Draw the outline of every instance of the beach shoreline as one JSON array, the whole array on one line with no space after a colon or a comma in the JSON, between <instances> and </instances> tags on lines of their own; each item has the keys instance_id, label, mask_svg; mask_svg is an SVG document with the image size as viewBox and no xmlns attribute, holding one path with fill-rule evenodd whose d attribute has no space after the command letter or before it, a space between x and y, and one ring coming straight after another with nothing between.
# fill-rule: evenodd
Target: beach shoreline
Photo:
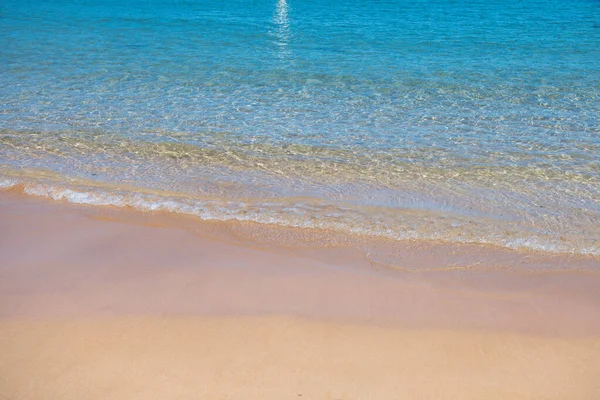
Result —
<instances>
[{"instance_id":1,"label":"beach shoreline","mask_svg":"<svg viewBox=\"0 0 600 400\"><path fill-rule=\"evenodd\" d=\"M432 328L499 329L546 334L600 334L600 317L595 314L600 304L598 258L516 251L489 246L448 244L422 241L398 242L338 234L333 232L234 222L213 222L162 212L146 213L128 209L79 205L26 196L14 190L0 193L0 205L3 299L0 317L59 316L101 314L228 314L287 314L326 319L346 318L350 321ZM148 293L152 291L163 294L162 303L152 298L134 299L130 292ZM53 300L47 310L37 306L44 295ZM73 297L79 298L76 304L69 303ZM224 301L224 293L232 296Z\"/></svg>"},{"instance_id":2,"label":"beach shoreline","mask_svg":"<svg viewBox=\"0 0 600 400\"><path fill-rule=\"evenodd\" d=\"M600 33L600 1L295 1L33 1L2 2L0 11L0 400L326 399L331 400L600 400Z\"/></svg>"},{"instance_id":3,"label":"beach shoreline","mask_svg":"<svg viewBox=\"0 0 600 400\"><path fill-rule=\"evenodd\" d=\"M143 213L111 207L80 206L26 196L14 191L0 193L0 255L0 345L3 356L0 365L0 398L198 398L399 398L570 398L591 399L600 394L595 376L600 369L600 275L596 273L597 258L539 254L477 246L452 246L439 243L410 243L370 242L363 238L337 237L332 233L234 223L210 222L162 213ZM320 235L331 236L328 243Z\"/></svg>"}]
</instances>

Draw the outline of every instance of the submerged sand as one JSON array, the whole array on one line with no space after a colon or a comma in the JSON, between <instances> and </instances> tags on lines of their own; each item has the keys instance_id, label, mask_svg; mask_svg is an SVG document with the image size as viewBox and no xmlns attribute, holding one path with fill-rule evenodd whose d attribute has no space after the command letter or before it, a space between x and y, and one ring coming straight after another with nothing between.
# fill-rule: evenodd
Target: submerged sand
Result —
<instances>
[{"instance_id":1,"label":"submerged sand","mask_svg":"<svg viewBox=\"0 0 600 400\"><path fill-rule=\"evenodd\" d=\"M58 204L6 192L0 195L0 399L100 399L244 398L251 399L313 398L332 399L600 399L600 264L596 258L518 252L479 246L452 246L440 243L382 243L321 232L305 232L240 224L209 223L166 215L137 214L129 211Z\"/></svg>"}]
</instances>

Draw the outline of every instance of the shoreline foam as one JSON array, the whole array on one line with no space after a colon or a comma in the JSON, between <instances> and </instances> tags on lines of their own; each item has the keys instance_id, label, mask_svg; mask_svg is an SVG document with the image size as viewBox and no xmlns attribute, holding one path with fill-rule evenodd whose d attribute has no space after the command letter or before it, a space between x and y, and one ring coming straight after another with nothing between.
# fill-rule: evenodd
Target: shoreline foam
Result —
<instances>
[{"instance_id":1,"label":"shoreline foam","mask_svg":"<svg viewBox=\"0 0 600 400\"><path fill-rule=\"evenodd\" d=\"M124 185L113 185L96 181L70 178L48 171L16 171L0 177L0 190L15 190L27 195L78 204L130 208L144 212L166 212L193 216L203 220L250 222L294 228L320 229L326 231L369 236L400 241L410 240L439 241L460 244L486 244L509 248L554 253L567 253L594 256L600 256L600 245L595 236L584 231L566 231L560 235L534 227L526 229L518 224L489 217L473 217L447 212L417 209L391 209L334 203L321 199L305 197L301 198L254 198L200 197L182 193L147 189Z\"/></svg>"}]
</instances>

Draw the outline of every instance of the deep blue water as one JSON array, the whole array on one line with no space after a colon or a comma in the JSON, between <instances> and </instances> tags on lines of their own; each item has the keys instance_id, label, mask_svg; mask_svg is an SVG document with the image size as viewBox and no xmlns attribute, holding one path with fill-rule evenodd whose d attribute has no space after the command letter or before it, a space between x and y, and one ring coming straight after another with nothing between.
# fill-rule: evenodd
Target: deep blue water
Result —
<instances>
[{"instance_id":1,"label":"deep blue water","mask_svg":"<svg viewBox=\"0 0 600 400\"><path fill-rule=\"evenodd\" d=\"M103 203L109 194L146 209L175 200L174 210L214 218L248 219L298 226L317 226L395 237L481 242L549 250L600 254L600 0L384 1L335 0L177 1L3 1L0 12L0 165L6 176L44 186L35 193L78 188L78 201ZM168 191L140 206L138 192Z\"/></svg>"}]
</instances>

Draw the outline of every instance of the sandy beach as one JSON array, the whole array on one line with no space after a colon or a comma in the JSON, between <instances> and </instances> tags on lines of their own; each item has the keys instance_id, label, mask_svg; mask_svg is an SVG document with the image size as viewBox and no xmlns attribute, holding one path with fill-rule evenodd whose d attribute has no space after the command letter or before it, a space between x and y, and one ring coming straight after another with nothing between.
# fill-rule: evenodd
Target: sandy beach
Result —
<instances>
[{"instance_id":1,"label":"sandy beach","mask_svg":"<svg viewBox=\"0 0 600 400\"><path fill-rule=\"evenodd\" d=\"M516 252L492 248L452 247L442 244L405 243L392 246L339 237L336 245L319 246L318 233L220 223L205 223L164 214L144 214L110 208L70 205L26 197L12 190L0 196L0 353L0 399L101 399L243 398L252 399L311 398L328 399L593 399L600 396L600 325L599 276L594 270L597 259ZM397 262L390 265L376 259Z\"/></svg>"},{"instance_id":2,"label":"sandy beach","mask_svg":"<svg viewBox=\"0 0 600 400\"><path fill-rule=\"evenodd\" d=\"M0 400L495 400L600 400L600 1L376 0L81 1L33 0L0 2Z\"/></svg>"},{"instance_id":3,"label":"sandy beach","mask_svg":"<svg viewBox=\"0 0 600 400\"><path fill-rule=\"evenodd\" d=\"M596 399L600 389L598 378L599 339L552 339L525 335L437 330L384 329L380 327L316 322L286 317L247 317L225 318L188 317L130 317L52 322L4 322L0 329L3 358L0 367L3 398L26 399L54 398L69 399L140 399L205 398L290 399L294 398L329 399Z\"/></svg>"}]
</instances>

